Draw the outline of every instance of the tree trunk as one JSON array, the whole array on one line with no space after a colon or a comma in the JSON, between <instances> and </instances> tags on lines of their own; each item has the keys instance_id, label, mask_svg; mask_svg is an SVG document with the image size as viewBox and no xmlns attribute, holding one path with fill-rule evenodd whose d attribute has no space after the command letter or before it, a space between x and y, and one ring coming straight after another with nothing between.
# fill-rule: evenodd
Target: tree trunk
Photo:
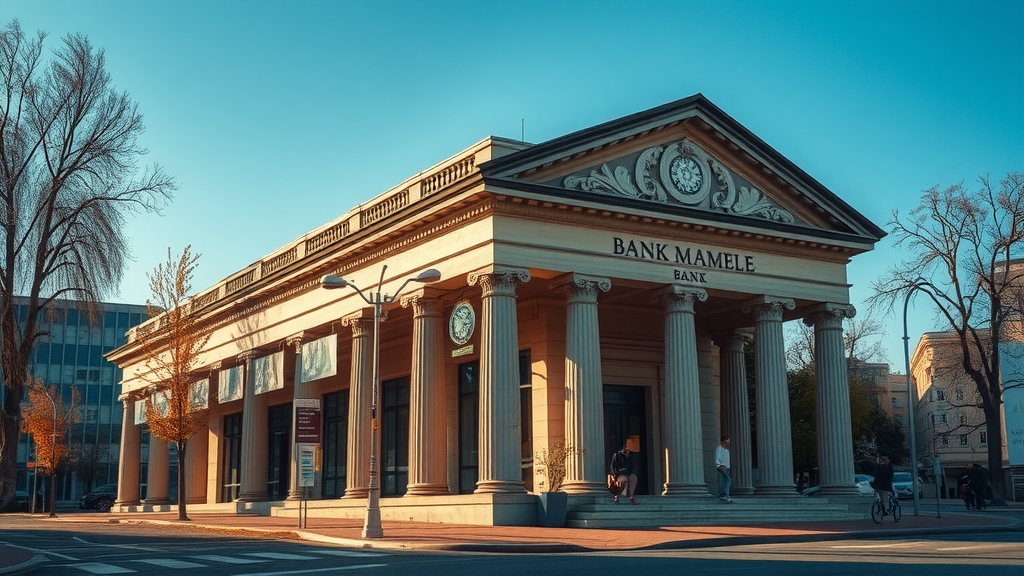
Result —
<instances>
[{"instance_id":1,"label":"tree trunk","mask_svg":"<svg viewBox=\"0 0 1024 576\"><path fill-rule=\"evenodd\" d=\"M20 434L17 418L5 412L0 418L0 433L5 434L6 444L4 451L0 451L0 479L16 479L16 464L17 446ZM4 481L0 483L0 512L12 512L16 506L15 493L16 486L14 481L8 482ZM18 410L18 404L14 403L14 409ZM14 395L8 393L8 400Z\"/></svg>"},{"instance_id":2,"label":"tree trunk","mask_svg":"<svg viewBox=\"0 0 1024 576\"><path fill-rule=\"evenodd\" d=\"M988 437L988 458L989 480L992 486L993 499L991 504L998 505L1006 505L1004 478L1002 467L1002 420L1000 410L1001 403L991 410L986 410L986 429Z\"/></svg>"},{"instance_id":3,"label":"tree trunk","mask_svg":"<svg viewBox=\"0 0 1024 576\"><path fill-rule=\"evenodd\" d=\"M187 515L186 480L185 468L187 441L177 441L178 455L178 521L190 521Z\"/></svg>"},{"instance_id":4,"label":"tree trunk","mask_svg":"<svg viewBox=\"0 0 1024 576\"><path fill-rule=\"evenodd\" d=\"M50 500L49 517L56 517L55 506L56 480L56 472L55 467L50 476Z\"/></svg>"}]
</instances>

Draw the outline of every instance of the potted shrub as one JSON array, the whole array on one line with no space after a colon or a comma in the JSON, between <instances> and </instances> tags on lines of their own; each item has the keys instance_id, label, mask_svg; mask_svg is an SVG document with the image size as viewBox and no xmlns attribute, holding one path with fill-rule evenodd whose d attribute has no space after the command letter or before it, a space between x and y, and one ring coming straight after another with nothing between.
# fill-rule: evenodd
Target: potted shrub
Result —
<instances>
[{"instance_id":1,"label":"potted shrub","mask_svg":"<svg viewBox=\"0 0 1024 576\"><path fill-rule=\"evenodd\" d=\"M567 509L568 494L558 491L565 477L565 467L567 456L574 451L561 442L556 442L536 455L535 461L537 465L542 467L546 482L539 495L537 506L537 522L539 526L550 527L560 527L565 525Z\"/></svg>"}]
</instances>

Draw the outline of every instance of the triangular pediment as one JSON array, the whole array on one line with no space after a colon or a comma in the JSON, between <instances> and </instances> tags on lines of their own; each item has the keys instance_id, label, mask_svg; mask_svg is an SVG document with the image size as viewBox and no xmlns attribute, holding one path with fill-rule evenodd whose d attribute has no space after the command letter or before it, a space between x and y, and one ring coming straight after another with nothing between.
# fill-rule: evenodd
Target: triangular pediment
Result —
<instances>
[{"instance_id":1,"label":"triangular pediment","mask_svg":"<svg viewBox=\"0 0 1024 576\"><path fill-rule=\"evenodd\" d=\"M548 141L485 163L480 167L485 179L496 185L614 204L736 224L841 238L872 245L886 234L837 196L699 94L692 97Z\"/></svg>"}]
</instances>

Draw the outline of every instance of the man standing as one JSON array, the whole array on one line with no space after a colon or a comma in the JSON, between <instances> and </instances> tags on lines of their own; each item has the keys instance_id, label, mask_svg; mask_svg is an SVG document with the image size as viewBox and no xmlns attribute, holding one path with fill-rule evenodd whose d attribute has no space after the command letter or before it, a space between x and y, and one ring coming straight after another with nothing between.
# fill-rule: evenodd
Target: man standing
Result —
<instances>
[{"instance_id":1,"label":"man standing","mask_svg":"<svg viewBox=\"0 0 1024 576\"><path fill-rule=\"evenodd\" d=\"M614 454L611 461L610 471L616 482L619 488L620 495L625 492L629 499L630 503L636 505L637 503L634 498L634 493L637 482L637 478L635 471L634 461L628 443L625 443L621 450ZM614 497L616 504L619 500L619 494Z\"/></svg>"},{"instance_id":2,"label":"man standing","mask_svg":"<svg viewBox=\"0 0 1024 576\"><path fill-rule=\"evenodd\" d=\"M719 485L719 498L728 503L734 503L730 496L731 481L730 466L730 455L729 448L731 441L728 436L722 436L720 440L720 445L716 448L715 455L715 465L718 473Z\"/></svg>"}]
</instances>

